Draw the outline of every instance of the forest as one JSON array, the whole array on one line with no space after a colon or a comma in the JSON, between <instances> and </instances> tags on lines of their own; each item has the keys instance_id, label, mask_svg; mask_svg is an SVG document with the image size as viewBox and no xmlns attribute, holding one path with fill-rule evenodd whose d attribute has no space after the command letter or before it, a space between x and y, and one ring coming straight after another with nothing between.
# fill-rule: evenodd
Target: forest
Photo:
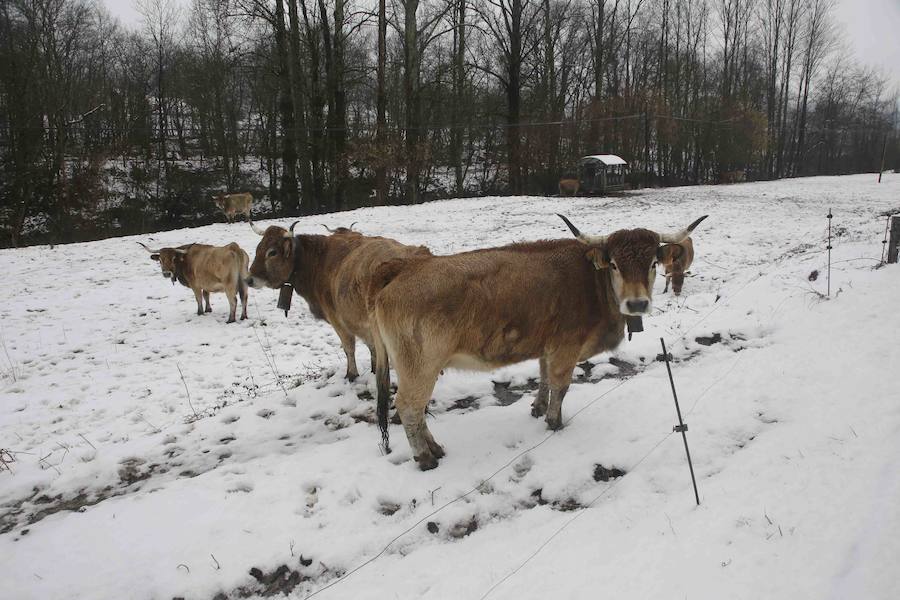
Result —
<instances>
[{"instance_id":1,"label":"forest","mask_svg":"<svg viewBox=\"0 0 900 600\"><path fill-rule=\"evenodd\" d=\"M490 195L552 195L585 154L615 153L629 162L629 187L686 185L876 171L899 166L897 92L883 74L854 60L834 12L835 0L273 0L138 0L141 24L125 28L94 0L0 0L0 246L69 242L221 221L211 197L220 192L252 191L259 218L340 211L363 206L409 204L450 197Z\"/></svg>"}]
</instances>

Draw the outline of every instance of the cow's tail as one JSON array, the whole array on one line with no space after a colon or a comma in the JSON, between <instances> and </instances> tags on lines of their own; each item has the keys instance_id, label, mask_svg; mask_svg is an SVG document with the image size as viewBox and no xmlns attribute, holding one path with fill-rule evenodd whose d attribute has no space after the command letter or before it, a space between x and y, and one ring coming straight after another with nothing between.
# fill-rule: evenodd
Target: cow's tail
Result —
<instances>
[{"instance_id":1,"label":"cow's tail","mask_svg":"<svg viewBox=\"0 0 900 600\"><path fill-rule=\"evenodd\" d=\"M377 396L376 415L382 439L382 444L385 454L391 453L389 439L390 379L389 372L389 359L386 347L377 320L373 320L371 329L375 354L373 358L376 362L376 376Z\"/></svg>"},{"instance_id":2,"label":"cow's tail","mask_svg":"<svg viewBox=\"0 0 900 600\"><path fill-rule=\"evenodd\" d=\"M246 281L249 274L249 255L242 248L238 247L236 252L239 259L239 265L237 271L236 294L241 300L246 305L248 288Z\"/></svg>"},{"instance_id":3,"label":"cow's tail","mask_svg":"<svg viewBox=\"0 0 900 600\"><path fill-rule=\"evenodd\" d=\"M390 453L388 424L389 420L390 394L389 358L384 339L384 324L378 315L377 300L382 290L394 280L407 265L410 260L403 258L396 258L380 264L374 271L370 279L366 297L366 301L371 327L376 364L377 405L376 412L385 453Z\"/></svg>"}]
</instances>

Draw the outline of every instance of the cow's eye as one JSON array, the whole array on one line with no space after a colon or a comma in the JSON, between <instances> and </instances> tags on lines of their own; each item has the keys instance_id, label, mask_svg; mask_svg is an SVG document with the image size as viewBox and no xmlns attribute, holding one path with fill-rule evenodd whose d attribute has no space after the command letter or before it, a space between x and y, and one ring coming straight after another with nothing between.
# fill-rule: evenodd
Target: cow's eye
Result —
<instances>
[{"instance_id":1,"label":"cow's eye","mask_svg":"<svg viewBox=\"0 0 900 600\"><path fill-rule=\"evenodd\" d=\"M277 250L275 249L269 249L266 254L267 259L268 258L273 257L277 255Z\"/></svg>"},{"instance_id":2,"label":"cow's eye","mask_svg":"<svg viewBox=\"0 0 900 600\"><path fill-rule=\"evenodd\" d=\"M610 262L609 264L610 268L614 271L617 271L618 269L618 268L615 262Z\"/></svg>"}]
</instances>

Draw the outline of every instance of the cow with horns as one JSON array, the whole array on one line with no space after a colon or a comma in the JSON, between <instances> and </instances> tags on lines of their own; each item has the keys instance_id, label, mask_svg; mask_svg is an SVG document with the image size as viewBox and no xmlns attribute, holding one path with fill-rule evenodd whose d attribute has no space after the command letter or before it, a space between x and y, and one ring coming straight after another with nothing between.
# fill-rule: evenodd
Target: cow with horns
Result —
<instances>
[{"instance_id":1,"label":"cow with horns","mask_svg":"<svg viewBox=\"0 0 900 600\"><path fill-rule=\"evenodd\" d=\"M670 284L671 283L674 296L680 296L684 282L685 274L691 266L694 256L694 250L692 237L688 237L674 248L672 254L672 260L664 264L666 284L663 293L667 292Z\"/></svg>"},{"instance_id":2,"label":"cow with horns","mask_svg":"<svg viewBox=\"0 0 900 600\"><path fill-rule=\"evenodd\" d=\"M425 424L425 410L439 375L446 368L489 370L530 359L539 359L541 382L530 413L535 417L545 416L549 429L558 429L563 425L561 407L577 362L614 348L623 340L626 322L649 314L657 265L670 263L674 249L705 217L676 233L661 234L645 229L620 230L605 236L586 236L560 215L577 238L514 244L446 256L427 256L396 260L382 266L374 278L369 300L373 316L378 373L388 368L388 359L397 372L398 386L395 403L416 461L422 470L433 469L444 452ZM378 414L383 440L387 446L387 416L390 388L378 385Z\"/></svg>"},{"instance_id":3,"label":"cow with horns","mask_svg":"<svg viewBox=\"0 0 900 600\"><path fill-rule=\"evenodd\" d=\"M313 317L327 321L333 327L339 338L347 359L346 377L352 381L359 375L354 355L356 338L362 339L370 349L373 372L376 364L376 351L373 346L369 316L366 299L372 273L383 263L394 259L418 256L430 256L430 251L423 246L407 246L389 238L367 236L354 232L335 232L331 235L294 235L295 222L288 230L277 226L271 226L264 230L251 223L252 230L261 236L246 282L256 288L266 287L283 290L278 306L286 310L290 307L291 289L307 301Z\"/></svg>"},{"instance_id":4,"label":"cow with horns","mask_svg":"<svg viewBox=\"0 0 900 600\"><path fill-rule=\"evenodd\" d=\"M171 280L174 286L176 281L189 288L194 292L197 303L197 315L201 316L206 312L211 312L209 293L225 292L230 308L228 323L233 323L236 319L237 296L241 298L242 309L241 320L247 319L247 305L248 289L245 279L248 272L249 256L239 245L233 242L225 246L219 247L201 244L189 244L174 248L168 247L152 249L142 243L137 242L149 252L152 260L159 262L163 276Z\"/></svg>"}]
</instances>

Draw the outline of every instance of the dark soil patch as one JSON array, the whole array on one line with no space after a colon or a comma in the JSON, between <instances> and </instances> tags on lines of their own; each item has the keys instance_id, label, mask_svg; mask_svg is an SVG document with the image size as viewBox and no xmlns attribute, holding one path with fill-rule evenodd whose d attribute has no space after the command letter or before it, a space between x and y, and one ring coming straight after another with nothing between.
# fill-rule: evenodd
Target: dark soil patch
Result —
<instances>
[{"instance_id":1,"label":"dark soil patch","mask_svg":"<svg viewBox=\"0 0 900 600\"><path fill-rule=\"evenodd\" d=\"M474 396L467 396L457 400L447 410L455 410L478 409L479 407L478 398Z\"/></svg>"},{"instance_id":2,"label":"dark soil patch","mask_svg":"<svg viewBox=\"0 0 900 600\"><path fill-rule=\"evenodd\" d=\"M451 537L458 539L469 535L478 529L478 523L476 518L473 516L468 519L460 522L452 526L448 532Z\"/></svg>"},{"instance_id":3,"label":"dark soil patch","mask_svg":"<svg viewBox=\"0 0 900 600\"><path fill-rule=\"evenodd\" d=\"M701 336L695 337L695 341L699 344L706 346L710 346L714 344L721 343L723 338L720 333L716 332L709 336Z\"/></svg>"},{"instance_id":4,"label":"dark soil patch","mask_svg":"<svg viewBox=\"0 0 900 600\"><path fill-rule=\"evenodd\" d=\"M517 385L513 385L509 382L493 382L494 392L493 394L497 400L500 406L508 406L516 402L523 397L526 393L534 391L538 389L539 383L537 379L528 379L525 384Z\"/></svg>"},{"instance_id":5,"label":"dark soil patch","mask_svg":"<svg viewBox=\"0 0 900 600\"><path fill-rule=\"evenodd\" d=\"M610 479L614 479L622 476L626 474L625 471L614 467L608 468L596 463L593 474L593 479L598 482L608 482Z\"/></svg>"},{"instance_id":6,"label":"dark soil patch","mask_svg":"<svg viewBox=\"0 0 900 600\"><path fill-rule=\"evenodd\" d=\"M530 498L533 503L532 507L537 505L541 506L549 504L552 509L564 512L573 511L584 507L581 504L572 498L568 498L563 500L557 500L549 501L542 497L542 488L538 488L531 493Z\"/></svg>"},{"instance_id":7,"label":"dark soil patch","mask_svg":"<svg viewBox=\"0 0 900 600\"><path fill-rule=\"evenodd\" d=\"M610 357L609 363L618 368L618 373L609 376L611 377L621 379L629 378L635 375L639 372L637 366L633 363L614 357Z\"/></svg>"},{"instance_id":8,"label":"dark soil patch","mask_svg":"<svg viewBox=\"0 0 900 600\"><path fill-rule=\"evenodd\" d=\"M63 511L81 511L88 507L95 505L108 498L123 495L123 491L115 491L112 487L108 486L90 495L86 489L80 489L74 497L64 499L61 494L52 497L45 494L37 496L39 490L35 489L31 497L3 506L7 510L0 515L0 534L5 534L20 525L37 523L46 517ZM30 503L36 510L26 515L26 507Z\"/></svg>"},{"instance_id":9,"label":"dark soil patch","mask_svg":"<svg viewBox=\"0 0 900 600\"><path fill-rule=\"evenodd\" d=\"M260 569L255 567L250 570L249 574L256 580L257 584L240 588L237 592L241 598L256 595L267 597L278 595L286 595L292 592L300 583L306 579L300 572L283 564L269 573L265 573Z\"/></svg>"}]
</instances>

